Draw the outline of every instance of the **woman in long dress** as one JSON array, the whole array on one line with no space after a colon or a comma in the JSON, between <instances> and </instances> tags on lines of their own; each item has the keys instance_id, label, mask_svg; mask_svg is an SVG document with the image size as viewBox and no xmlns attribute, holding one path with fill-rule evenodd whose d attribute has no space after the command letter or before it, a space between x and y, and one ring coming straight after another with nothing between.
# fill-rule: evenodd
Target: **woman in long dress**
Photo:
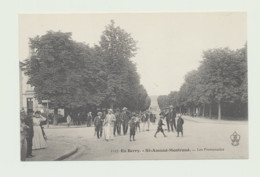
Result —
<instances>
[{"instance_id":1,"label":"woman in long dress","mask_svg":"<svg viewBox=\"0 0 260 177\"><path fill-rule=\"evenodd\" d=\"M109 108L108 113L105 118L103 125L104 131L104 136L106 141L112 140L113 138L113 129L114 123L116 119L115 115L113 113L112 109L110 109Z\"/></svg>"},{"instance_id":2,"label":"woman in long dress","mask_svg":"<svg viewBox=\"0 0 260 177\"><path fill-rule=\"evenodd\" d=\"M40 126L40 124L41 122L46 120L47 119L42 116L41 116L39 112L36 112L34 118L33 116L33 121L34 127L33 125L34 133L34 134L32 142L33 146L32 149L39 149L46 148L47 146L47 144L42 132L42 130Z\"/></svg>"}]
</instances>

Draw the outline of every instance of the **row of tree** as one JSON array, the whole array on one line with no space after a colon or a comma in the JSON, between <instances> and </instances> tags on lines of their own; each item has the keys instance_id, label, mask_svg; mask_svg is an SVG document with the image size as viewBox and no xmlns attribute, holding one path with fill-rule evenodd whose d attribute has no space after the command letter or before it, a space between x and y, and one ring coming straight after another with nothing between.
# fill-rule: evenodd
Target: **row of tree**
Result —
<instances>
[{"instance_id":1,"label":"row of tree","mask_svg":"<svg viewBox=\"0 0 260 177\"><path fill-rule=\"evenodd\" d=\"M176 107L179 112L184 113L188 113L192 115L208 116L209 117L217 116L219 120L223 116L231 118L247 118L248 106L248 92L247 88L248 84L247 75L247 44L243 48L236 50L231 50L227 48L221 48L211 49L203 52L203 59L198 69L190 72L186 74L184 83L181 87L179 91L174 91L167 95L158 96L158 102L160 109L165 109L167 106L172 105Z\"/></svg>"},{"instance_id":2,"label":"row of tree","mask_svg":"<svg viewBox=\"0 0 260 177\"><path fill-rule=\"evenodd\" d=\"M136 111L149 109L150 103L150 99L145 89L140 83L140 79L135 65L130 59L135 56L137 48L135 40L126 31L115 25L114 20L104 28L99 44L92 47L88 45L74 41L71 37L72 33L55 32L49 31L44 35L35 37L30 39L30 56L26 61L26 73L29 77L28 83L34 87L36 99L41 103L42 100L50 100L50 106L56 110L59 108L63 108L71 110L103 108L118 108L127 107L131 110Z\"/></svg>"}]
</instances>

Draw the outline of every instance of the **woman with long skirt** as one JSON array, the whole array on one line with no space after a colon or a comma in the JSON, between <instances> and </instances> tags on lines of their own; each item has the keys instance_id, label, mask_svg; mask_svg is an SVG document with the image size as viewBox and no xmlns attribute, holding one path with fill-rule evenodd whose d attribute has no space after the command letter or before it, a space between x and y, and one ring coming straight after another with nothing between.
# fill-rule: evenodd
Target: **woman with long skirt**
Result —
<instances>
[{"instance_id":1,"label":"woman with long skirt","mask_svg":"<svg viewBox=\"0 0 260 177\"><path fill-rule=\"evenodd\" d=\"M34 124L33 128L34 130L34 134L33 138L32 143L33 144L32 149L39 149L46 148L47 146L47 144L42 131L40 124L41 122L46 120L47 119L40 115L40 112L37 111L33 117L33 124Z\"/></svg>"},{"instance_id":2,"label":"woman with long skirt","mask_svg":"<svg viewBox=\"0 0 260 177\"><path fill-rule=\"evenodd\" d=\"M112 109L110 109L109 108L108 113L105 118L103 125L104 131L104 136L106 141L112 140L113 138L113 131L114 123L116 119L115 115L113 113Z\"/></svg>"}]
</instances>

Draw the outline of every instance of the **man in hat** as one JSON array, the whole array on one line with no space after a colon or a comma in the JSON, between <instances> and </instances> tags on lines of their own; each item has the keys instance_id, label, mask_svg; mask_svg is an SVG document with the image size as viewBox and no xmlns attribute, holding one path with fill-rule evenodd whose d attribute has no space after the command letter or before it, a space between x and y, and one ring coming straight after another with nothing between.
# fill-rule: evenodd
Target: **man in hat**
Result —
<instances>
[{"instance_id":1,"label":"man in hat","mask_svg":"<svg viewBox=\"0 0 260 177\"><path fill-rule=\"evenodd\" d=\"M103 122L102 117L101 119L102 113L100 112L98 112L96 117L94 119L94 124L97 137L99 139L101 135L102 126Z\"/></svg>"},{"instance_id":2,"label":"man in hat","mask_svg":"<svg viewBox=\"0 0 260 177\"><path fill-rule=\"evenodd\" d=\"M168 132L170 132L170 128L173 133L174 131L174 127L176 131L176 125L175 121L176 113L173 106L171 104L170 109L167 114L166 117L167 126Z\"/></svg>"},{"instance_id":3,"label":"man in hat","mask_svg":"<svg viewBox=\"0 0 260 177\"><path fill-rule=\"evenodd\" d=\"M31 109L30 111L29 109L28 114L25 119L25 124L28 126L27 131L27 138L26 136L27 144L27 153L26 157L29 158L33 157L32 152L32 145L33 147L32 140L34 135L33 122L33 118L32 120L33 115L33 111Z\"/></svg>"},{"instance_id":4,"label":"man in hat","mask_svg":"<svg viewBox=\"0 0 260 177\"><path fill-rule=\"evenodd\" d=\"M121 118L123 122L123 132L125 136L127 133L128 128L129 116L128 117L126 110L127 112L127 108L125 106L122 110Z\"/></svg>"},{"instance_id":5,"label":"man in hat","mask_svg":"<svg viewBox=\"0 0 260 177\"><path fill-rule=\"evenodd\" d=\"M115 137L115 135L116 131L118 136L119 135L121 134L121 125L122 123L120 113L120 109L118 108L116 109L115 118L116 116L116 121L114 123L114 129L113 133Z\"/></svg>"}]
</instances>

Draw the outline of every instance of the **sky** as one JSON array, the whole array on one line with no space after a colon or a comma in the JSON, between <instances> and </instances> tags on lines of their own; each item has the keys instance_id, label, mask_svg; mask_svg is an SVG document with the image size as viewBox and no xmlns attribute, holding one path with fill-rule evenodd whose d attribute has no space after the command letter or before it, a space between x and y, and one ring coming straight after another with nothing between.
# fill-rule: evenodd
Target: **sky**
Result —
<instances>
[{"instance_id":1,"label":"sky","mask_svg":"<svg viewBox=\"0 0 260 177\"><path fill-rule=\"evenodd\" d=\"M79 42L83 42L92 46L100 41L100 37L106 26L113 19L116 25L128 32L137 42L138 51L135 57L131 59L137 66L137 70L140 76L141 80L149 95L164 95L168 94L172 91L178 91L181 86L184 82L184 77L187 72L197 69L202 59L203 50L222 47L228 47L232 49L242 48L245 44L247 40L247 21L245 12L205 12L201 13L197 12L177 13L126 13L66 14L19 14L19 60L22 61L28 57L29 53L29 38L39 35L44 35L48 30L67 32L72 32L72 39Z\"/></svg>"}]
</instances>

